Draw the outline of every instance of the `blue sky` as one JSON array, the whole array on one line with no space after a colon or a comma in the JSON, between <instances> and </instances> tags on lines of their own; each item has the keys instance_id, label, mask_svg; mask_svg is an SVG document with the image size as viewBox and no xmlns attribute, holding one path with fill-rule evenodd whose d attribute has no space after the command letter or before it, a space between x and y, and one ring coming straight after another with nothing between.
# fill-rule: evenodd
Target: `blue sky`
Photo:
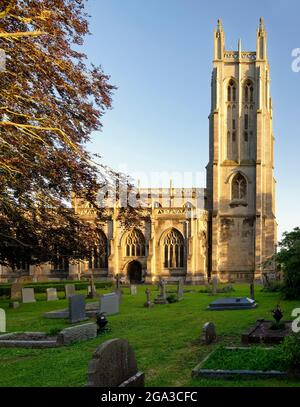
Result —
<instances>
[{"instance_id":1,"label":"blue sky","mask_svg":"<svg viewBox=\"0 0 300 407\"><path fill-rule=\"evenodd\" d=\"M242 38L242 45L244 50L255 50L255 38L259 17L264 16L268 39L268 54L271 67L271 90L273 99L277 193L277 215L279 226L279 234L300 224L299 200L300 152L300 74L292 71L292 50L300 47L300 4L297 0L251 1L251 7L245 7L242 1L158 0L88 0L88 11L91 16L90 27L92 35L87 38L84 48L91 62L102 65L105 72L111 76L111 83L117 86L113 99L113 109L107 112L103 120L104 127L102 133L95 133L88 147L91 151L101 153L104 163L141 179L142 186L154 186L160 182L155 173L163 174L161 185L166 186L171 175L175 186L205 186L205 167L208 161L208 116L210 108L210 82L213 53L213 30L219 17L222 19L227 49L237 49L238 38ZM183 180L181 173L191 173Z\"/></svg>"}]
</instances>

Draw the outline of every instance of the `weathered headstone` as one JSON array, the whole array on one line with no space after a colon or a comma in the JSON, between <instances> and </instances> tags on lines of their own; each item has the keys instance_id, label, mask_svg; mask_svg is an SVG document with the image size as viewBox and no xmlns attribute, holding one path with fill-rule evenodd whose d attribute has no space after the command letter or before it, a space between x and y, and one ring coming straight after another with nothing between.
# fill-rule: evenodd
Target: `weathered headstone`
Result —
<instances>
[{"instance_id":1,"label":"weathered headstone","mask_svg":"<svg viewBox=\"0 0 300 407\"><path fill-rule=\"evenodd\" d=\"M66 299L68 299L72 296L76 294L75 285L73 284L66 284L65 287L65 293Z\"/></svg>"},{"instance_id":2,"label":"weathered headstone","mask_svg":"<svg viewBox=\"0 0 300 407\"><path fill-rule=\"evenodd\" d=\"M86 315L85 304L85 299L83 295L72 295L69 299L69 319L71 323L75 323L83 321L88 319Z\"/></svg>"},{"instance_id":3,"label":"weathered headstone","mask_svg":"<svg viewBox=\"0 0 300 407\"><path fill-rule=\"evenodd\" d=\"M137 286L132 284L130 286L130 294L133 295L137 295Z\"/></svg>"},{"instance_id":4,"label":"weathered headstone","mask_svg":"<svg viewBox=\"0 0 300 407\"><path fill-rule=\"evenodd\" d=\"M218 286L218 279L215 275L211 280L212 286L212 295L216 295L217 294Z\"/></svg>"},{"instance_id":5,"label":"weathered headstone","mask_svg":"<svg viewBox=\"0 0 300 407\"><path fill-rule=\"evenodd\" d=\"M6 314L4 309L0 309L0 333L5 333L6 331Z\"/></svg>"},{"instance_id":6,"label":"weathered headstone","mask_svg":"<svg viewBox=\"0 0 300 407\"><path fill-rule=\"evenodd\" d=\"M10 297L11 301L21 301L22 299L22 292L23 284L16 282L11 285L11 295Z\"/></svg>"},{"instance_id":7,"label":"weathered headstone","mask_svg":"<svg viewBox=\"0 0 300 407\"><path fill-rule=\"evenodd\" d=\"M111 315L119 313L120 297L117 292L116 294L115 292L113 293L105 294L100 296L100 310L101 314L102 312L106 314L107 315Z\"/></svg>"},{"instance_id":8,"label":"weathered headstone","mask_svg":"<svg viewBox=\"0 0 300 407\"><path fill-rule=\"evenodd\" d=\"M146 293L146 297L147 297L146 301L144 305L144 307L148 308L153 307L154 304L152 303L151 298L151 292L149 288L146 288L145 293Z\"/></svg>"},{"instance_id":9,"label":"weathered headstone","mask_svg":"<svg viewBox=\"0 0 300 407\"><path fill-rule=\"evenodd\" d=\"M157 304L168 304L168 302L166 296L166 282L162 279L160 279L159 284L159 288L160 292L157 298L154 299L154 303Z\"/></svg>"},{"instance_id":10,"label":"weathered headstone","mask_svg":"<svg viewBox=\"0 0 300 407\"><path fill-rule=\"evenodd\" d=\"M138 371L137 363L133 349L126 340L120 339L113 339L105 342L97 348L88 367L88 380L87 387L144 387L144 373Z\"/></svg>"},{"instance_id":11,"label":"weathered headstone","mask_svg":"<svg viewBox=\"0 0 300 407\"><path fill-rule=\"evenodd\" d=\"M95 284L94 281L94 277L92 273L89 279L90 281L90 283L88 287L88 298L96 298L98 297Z\"/></svg>"},{"instance_id":12,"label":"weathered headstone","mask_svg":"<svg viewBox=\"0 0 300 407\"><path fill-rule=\"evenodd\" d=\"M54 301L58 300L57 291L57 289L55 288L48 288L46 289L47 297L47 301Z\"/></svg>"},{"instance_id":13,"label":"weathered headstone","mask_svg":"<svg viewBox=\"0 0 300 407\"><path fill-rule=\"evenodd\" d=\"M66 328L61 331L58 335L57 340L58 343L62 345L66 345L75 342L91 339L97 337L97 325L94 323L85 323L87 324L83 324Z\"/></svg>"},{"instance_id":14,"label":"weathered headstone","mask_svg":"<svg viewBox=\"0 0 300 407\"><path fill-rule=\"evenodd\" d=\"M205 344L208 345L215 341L217 337L216 332L215 326L212 322L208 322L204 324L202 332L202 339Z\"/></svg>"},{"instance_id":15,"label":"weathered headstone","mask_svg":"<svg viewBox=\"0 0 300 407\"><path fill-rule=\"evenodd\" d=\"M183 281L181 278L178 282L177 291L177 297L178 301L179 301L183 299L183 294L184 290Z\"/></svg>"},{"instance_id":16,"label":"weathered headstone","mask_svg":"<svg viewBox=\"0 0 300 407\"><path fill-rule=\"evenodd\" d=\"M25 303L32 303L36 302L35 296L34 293L34 289L32 288L22 288L22 302Z\"/></svg>"}]
</instances>

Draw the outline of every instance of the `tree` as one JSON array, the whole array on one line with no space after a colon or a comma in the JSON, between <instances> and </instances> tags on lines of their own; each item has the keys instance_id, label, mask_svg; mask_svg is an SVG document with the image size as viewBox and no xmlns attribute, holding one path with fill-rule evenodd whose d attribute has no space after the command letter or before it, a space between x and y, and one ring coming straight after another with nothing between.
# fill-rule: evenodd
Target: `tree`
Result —
<instances>
[{"instance_id":1,"label":"tree","mask_svg":"<svg viewBox=\"0 0 300 407\"><path fill-rule=\"evenodd\" d=\"M283 272L283 291L286 298L291 299L300 299L300 227L295 227L292 232L284 232L282 241L279 244L280 250L276 257L276 259L281 268Z\"/></svg>"},{"instance_id":2,"label":"tree","mask_svg":"<svg viewBox=\"0 0 300 407\"><path fill-rule=\"evenodd\" d=\"M90 203L97 211L99 220L103 219L103 212L98 209L96 198L98 189L107 182L101 167L95 164L91 155L86 149L85 144L90 138L91 132L102 128L101 118L105 111L111 107L113 87L100 67L87 65L87 56L78 50L89 32L84 0L5 0L0 7L0 46L6 53L6 70L0 73L1 90L0 95L0 263L9 265L13 268L18 268L24 259L30 264L50 261L61 254L74 258L81 258L87 256L97 237L99 226L83 223L70 208L70 198L72 193ZM114 171L110 171L109 175L115 177Z\"/></svg>"}]
</instances>

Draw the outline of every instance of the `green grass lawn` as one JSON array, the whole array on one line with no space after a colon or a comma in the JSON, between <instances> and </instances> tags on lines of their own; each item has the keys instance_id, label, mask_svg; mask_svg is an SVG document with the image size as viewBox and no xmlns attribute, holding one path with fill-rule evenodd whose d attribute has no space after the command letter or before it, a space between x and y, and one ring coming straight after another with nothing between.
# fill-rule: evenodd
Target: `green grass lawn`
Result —
<instances>
[{"instance_id":1,"label":"green grass lawn","mask_svg":"<svg viewBox=\"0 0 300 407\"><path fill-rule=\"evenodd\" d=\"M240 334L259 318L271 319L270 311L277 305L278 293L262 293L259 286L256 290L256 298L259 304L258 309L239 311L221 311L213 312L205 309L213 299L228 296L248 296L250 288L246 285L235 285L235 293L219 294L214 297L205 293L193 292L184 294L184 300L174 304L158 305L150 309L143 308L145 297L145 286L139 286L137 296L130 296L129 289L125 288L119 315L109 317L111 332L91 340L56 349L0 349L0 386L85 386L87 367L93 352L99 344L108 339L115 338L127 339L135 350L139 368L146 373L146 386L287 386L299 386L300 382L286 381L277 379L263 380L245 380L239 381L215 379L211 380L191 379L191 370L209 353L220 345L231 346L241 346ZM62 320L49 320L42 317L43 312L67 307L67 301L63 299L59 301L47 303L44 294L37 294L37 304L23 304L16 310L8 308L8 300L0 299L0 307L7 310L7 331L41 331L48 332L55 328L62 328L69 325ZM216 324L218 339L216 344L206 346L200 344L200 337L203 324L209 320ZM285 314L284 318L289 319L293 308L300 306L298 301L282 301L281 305ZM152 287L154 298L157 294L156 288ZM200 287L188 287L199 291Z\"/></svg>"},{"instance_id":2,"label":"green grass lawn","mask_svg":"<svg viewBox=\"0 0 300 407\"><path fill-rule=\"evenodd\" d=\"M215 350L203 364L201 368L203 369L222 370L242 370L267 371L274 370L285 371L285 369L279 358L278 352L274 346L272 350L257 346L253 346L247 349L228 349L224 347L221 347Z\"/></svg>"}]
</instances>

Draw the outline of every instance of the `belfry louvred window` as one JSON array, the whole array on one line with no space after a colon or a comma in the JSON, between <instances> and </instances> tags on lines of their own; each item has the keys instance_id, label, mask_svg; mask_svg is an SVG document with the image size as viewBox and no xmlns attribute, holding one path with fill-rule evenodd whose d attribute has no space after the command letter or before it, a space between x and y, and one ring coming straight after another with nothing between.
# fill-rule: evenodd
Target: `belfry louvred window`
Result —
<instances>
[{"instance_id":1,"label":"belfry louvred window","mask_svg":"<svg viewBox=\"0 0 300 407\"><path fill-rule=\"evenodd\" d=\"M245 178L242 174L239 173L235 175L232 181L232 199L235 200L241 200L246 199L247 195L247 182Z\"/></svg>"}]
</instances>

